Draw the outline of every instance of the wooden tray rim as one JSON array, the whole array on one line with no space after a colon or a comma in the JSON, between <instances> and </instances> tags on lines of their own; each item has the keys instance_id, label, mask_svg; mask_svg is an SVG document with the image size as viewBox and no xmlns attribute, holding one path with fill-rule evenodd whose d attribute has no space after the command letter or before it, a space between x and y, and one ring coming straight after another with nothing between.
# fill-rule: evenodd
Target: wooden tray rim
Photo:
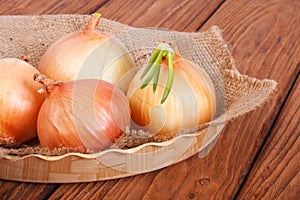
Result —
<instances>
[{"instance_id":1,"label":"wooden tray rim","mask_svg":"<svg viewBox=\"0 0 300 200\"><path fill-rule=\"evenodd\" d=\"M200 134L205 134L205 132L210 126L207 127L202 129L195 132L186 133L181 135L179 135L169 140L162 142L150 142L128 149L109 149L96 153L87 154L74 152L68 153L62 155L54 156L50 156L39 154L31 154L19 156L17 155L2 155L0 159L5 159L13 161L25 159L29 157L35 157L48 161L55 161L63 159L69 156L75 156L80 157L86 159L96 159L104 155L104 154L111 153L132 154L136 153L146 147L151 146L162 147L170 145L178 140L186 138L196 137L202 135ZM218 134L217 135L221 133L221 129Z\"/></svg>"}]
</instances>

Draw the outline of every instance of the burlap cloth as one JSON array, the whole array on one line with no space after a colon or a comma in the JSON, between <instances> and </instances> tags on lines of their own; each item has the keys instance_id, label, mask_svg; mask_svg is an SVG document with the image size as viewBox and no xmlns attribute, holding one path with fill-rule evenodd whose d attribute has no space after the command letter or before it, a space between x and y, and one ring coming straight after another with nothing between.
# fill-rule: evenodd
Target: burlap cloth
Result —
<instances>
[{"instance_id":1,"label":"burlap cloth","mask_svg":"<svg viewBox=\"0 0 300 200\"><path fill-rule=\"evenodd\" d=\"M217 95L217 114L214 120L210 123L175 133L169 134L173 137L179 134L194 132L204 127L225 123L257 108L270 99L271 94L276 90L276 82L272 80L260 80L243 75L238 72L228 46L224 41L219 28L215 26L211 27L208 31L200 33L184 33L167 30L147 29L136 28L105 19L103 18L99 28L102 32L113 35L121 40L129 50L138 66L141 66L147 63L151 54L160 41L168 41L176 51L185 57L193 61L206 70L212 79L214 83ZM89 16L83 15L45 15L43 16L0 16L0 42L1 46L0 53L1 58L13 57L18 58L22 55L30 56L30 63L36 67L40 57L50 45L58 39L66 34L74 31L83 29L88 21ZM37 139L17 148L9 148L0 144L0 157L5 154L24 155L32 153L38 153L48 155L57 155L78 150L74 149L60 149L52 150L41 148L38 143ZM160 142L171 138L151 137L147 137L147 133L137 130L127 130L125 134L115 142L112 148L130 148L146 142L154 141Z\"/></svg>"}]
</instances>

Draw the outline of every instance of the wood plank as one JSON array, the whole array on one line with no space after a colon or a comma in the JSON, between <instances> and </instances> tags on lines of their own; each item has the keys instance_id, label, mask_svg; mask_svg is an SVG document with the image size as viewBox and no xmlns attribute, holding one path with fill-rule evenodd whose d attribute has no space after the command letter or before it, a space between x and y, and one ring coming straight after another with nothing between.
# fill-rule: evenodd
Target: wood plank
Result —
<instances>
[{"instance_id":1,"label":"wood plank","mask_svg":"<svg viewBox=\"0 0 300 200\"><path fill-rule=\"evenodd\" d=\"M299 1L295 0L279 1L274 0L270 1L260 1L258 0L250 2L243 0L237 2L231 1L226 1L218 11L201 29L201 31L208 29L212 25L218 25L223 31L224 40L230 44L232 53L238 68L241 73L256 77L260 79L268 78L272 78L278 81L279 79L271 74L283 74L288 73L285 66L287 62L292 68L292 70L297 70L296 66L299 61L295 58L299 55L298 47L295 43L299 44L299 25L299 14L294 14L299 12L300 6ZM284 84L279 83L279 89L283 89ZM292 71L293 77L297 74ZM283 58L282 54L287 54Z\"/></svg>"},{"instance_id":2,"label":"wood plank","mask_svg":"<svg viewBox=\"0 0 300 200\"><path fill-rule=\"evenodd\" d=\"M0 15L28 15L51 14L59 14L57 13L66 14L90 14L92 13L104 4L107 0L88 1L90 2L86 4L86 1L78 0L41 0L37 1L29 0L25 0L21 1L17 0L1 0Z\"/></svg>"},{"instance_id":3,"label":"wood plank","mask_svg":"<svg viewBox=\"0 0 300 200\"><path fill-rule=\"evenodd\" d=\"M180 31L193 31L197 30L218 7L222 4L224 0L203 0L199 1L195 0L186 1L180 0L166 1L150 0L146 1L142 0L128 1L124 2L123 0L113 0L115 1L110 1L96 11L102 13L105 18L107 18L136 27L156 27L170 29Z\"/></svg>"},{"instance_id":4,"label":"wood plank","mask_svg":"<svg viewBox=\"0 0 300 200\"><path fill-rule=\"evenodd\" d=\"M6 181L0 180L0 198L1 200L8 199L47 199L48 196L53 193L57 186L53 184L42 184L22 183L10 181Z\"/></svg>"},{"instance_id":5,"label":"wood plank","mask_svg":"<svg viewBox=\"0 0 300 200\"><path fill-rule=\"evenodd\" d=\"M295 113L300 113L300 79L298 75L297 81L289 97L286 102L284 107L272 131L273 134L269 137L263 149L253 167L249 175L238 196L238 199L296 199L300 197L300 148L300 115L295 115Z\"/></svg>"},{"instance_id":6,"label":"wood plank","mask_svg":"<svg viewBox=\"0 0 300 200\"><path fill-rule=\"evenodd\" d=\"M125 196L127 200L128 199L141 199L147 190L149 186L150 186L156 172L148 173L137 176L140 178L130 177L120 179L98 182L90 183L68 184L64 184L59 187L52 195L49 200L69 198L72 199L124 199Z\"/></svg>"}]
</instances>

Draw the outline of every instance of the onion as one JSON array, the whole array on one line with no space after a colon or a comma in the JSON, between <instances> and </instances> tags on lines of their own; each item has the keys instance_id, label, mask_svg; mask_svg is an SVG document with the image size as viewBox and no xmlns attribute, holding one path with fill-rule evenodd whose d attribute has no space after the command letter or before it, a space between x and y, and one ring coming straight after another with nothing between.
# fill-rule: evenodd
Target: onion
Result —
<instances>
[{"instance_id":1,"label":"onion","mask_svg":"<svg viewBox=\"0 0 300 200\"><path fill-rule=\"evenodd\" d=\"M62 147L73 148L79 149L88 152L96 152L108 148L112 143L117 138L122 134L126 127L130 127L130 110L128 100L122 91L113 85L105 81L93 79L89 79L63 82L53 81L40 74L36 74L34 79L45 86L40 92L46 91L47 96L39 112L37 125L38 131L38 136L42 147L47 147L51 149Z\"/></svg>"},{"instance_id":2,"label":"onion","mask_svg":"<svg viewBox=\"0 0 300 200\"><path fill-rule=\"evenodd\" d=\"M190 128L210 121L214 117L216 110L216 97L213 83L205 71L192 62L175 53L168 45L163 43L155 50L150 60L148 65L143 67L139 70L129 86L127 96L129 100L132 113L132 119L136 125L153 133L162 135L178 131L185 128ZM167 79L167 83L163 82ZM144 78L147 74L148 76Z\"/></svg>"},{"instance_id":3,"label":"onion","mask_svg":"<svg viewBox=\"0 0 300 200\"><path fill-rule=\"evenodd\" d=\"M36 68L24 61L14 58L0 59L0 78L1 82L0 87L0 140L9 144L21 144L37 136L36 129L37 118L40 107L45 99L45 95L36 94L36 90L41 86L38 83L34 82L32 78L34 74L38 72Z\"/></svg>"},{"instance_id":4,"label":"onion","mask_svg":"<svg viewBox=\"0 0 300 200\"><path fill-rule=\"evenodd\" d=\"M129 84L135 73L135 64L130 54L125 46L115 37L101 33L97 28L100 23L101 15L96 13L92 15L86 27L83 31L79 31L70 33L61 38L54 43L50 47L42 56L39 63L38 68L41 73L54 80L68 81L78 79L99 79L104 80L118 86L124 92L126 92Z\"/></svg>"}]
</instances>

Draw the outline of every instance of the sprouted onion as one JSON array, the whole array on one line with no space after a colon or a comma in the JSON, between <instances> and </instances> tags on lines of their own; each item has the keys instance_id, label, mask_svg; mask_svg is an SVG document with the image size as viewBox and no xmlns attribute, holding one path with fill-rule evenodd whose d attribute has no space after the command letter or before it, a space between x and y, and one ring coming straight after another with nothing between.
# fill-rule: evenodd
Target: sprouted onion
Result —
<instances>
[{"instance_id":1,"label":"sprouted onion","mask_svg":"<svg viewBox=\"0 0 300 200\"><path fill-rule=\"evenodd\" d=\"M118 86L123 92L126 92L129 84L135 73L135 64L129 52L122 42L115 37L101 33L97 28L101 21L101 14L95 13L90 18L87 25L84 30L70 33L64 36L51 45L49 49L43 54L38 65L38 69L41 73L54 80L66 81L82 79L99 79L104 80Z\"/></svg>"},{"instance_id":2,"label":"sprouted onion","mask_svg":"<svg viewBox=\"0 0 300 200\"><path fill-rule=\"evenodd\" d=\"M130 127L130 111L128 99L120 89L113 85L105 81L93 79L87 79L64 82L55 81L48 79L43 74L36 74L34 79L44 86L38 91L41 93L47 93L46 99L41 108L39 113L37 126L38 130L38 136L42 147L47 147L51 149L62 147L75 148L85 152L95 152L109 148L112 143L121 135L127 126Z\"/></svg>"},{"instance_id":3,"label":"sprouted onion","mask_svg":"<svg viewBox=\"0 0 300 200\"><path fill-rule=\"evenodd\" d=\"M216 111L216 98L214 86L208 74L201 68L194 63L184 58L180 55L175 53L169 45L162 43L157 48L152 55L148 64L140 69L130 84L127 95L132 112L132 118L136 126L147 130L154 134L166 134L186 128L190 128L208 122L213 119Z\"/></svg>"},{"instance_id":4,"label":"sprouted onion","mask_svg":"<svg viewBox=\"0 0 300 200\"><path fill-rule=\"evenodd\" d=\"M0 78L1 82L0 87L0 139L4 143L11 145L19 145L37 136L36 128L37 124L37 118L39 110L45 98L45 95L39 94L35 91L41 87L38 83L34 82L32 78L34 74L38 72L37 69L25 61L13 58L0 59Z\"/></svg>"}]
</instances>

